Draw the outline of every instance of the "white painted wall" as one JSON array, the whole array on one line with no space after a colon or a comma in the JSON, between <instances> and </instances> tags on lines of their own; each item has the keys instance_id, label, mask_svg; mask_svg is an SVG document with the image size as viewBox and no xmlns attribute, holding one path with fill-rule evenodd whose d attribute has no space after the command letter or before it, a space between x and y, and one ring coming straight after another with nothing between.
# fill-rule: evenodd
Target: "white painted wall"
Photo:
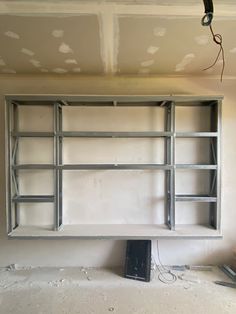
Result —
<instances>
[{"instance_id":1,"label":"white painted wall","mask_svg":"<svg viewBox=\"0 0 236 314\"><path fill-rule=\"evenodd\" d=\"M133 78L85 77L81 78L69 77L7 77L0 77L0 128L0 144L2 148L0 154L0 265L15 263L23 265L49 265L112 266L123 264L125 241L99 240L94 241L86 240L7 240L5 227L4 136L4 94L129 94L133 95L142 94L225 94L225 99L223 105L223 141L222 152L223 166L222 215L224 240L164 240L160 241L161 256L164 263L170 264L207 263L216 263L227 260L230 256L232 247L236 245L234 223L236 216L236 212L234 208L234 189L236 185L234 181L234 176L236 169L234 165L236 140L234 134L234 127L236 116L236 110L234 104L236 93L234 89L235 79L227 79L222 84L217 80L213 79L157 78ZM136 193L142 198L138 201L127 192L122 201L119 197L111 199L111 192L104 193L104 185L107 189L112 179L115 187L119 187L124 180L124 176L128 176L126 183L127 190L135 185L137 188L141 183L141 191L146 186L146 182L150 182L150 172L143 177L136 175L135 181L133 174L129 173L110 172L108 177L100 174L90 177L79 178L70 173L66 175L65 192L69 193L69 200L75 199L76 190L71 188L71 182L80 186L89 185L93 192L97 181L104 183L95 190L95 200L101 200L101 194L108 203L107 213L101 201L99 210L103 211L103 215L98 215L92 205L94 198L89 205L91 212L87 217L82 210L79 214L72 202L64 204L65 208L65 220L69 223L82 219L87 223L96 222L91 219L104 223L104 219L122 223L129 221L132 217L132 211L127 215L125 211L121 216L116 214L117 209L122 210L122 204L132 204L133 209L138 207L135 217L136 221L149 222L152 216L151 210L147 216L142 214L142 207L146 206L142 199L143 193ZM179 222L184 223L200 222L205 219L204 214L197 215L197 209L193 211L191 216L187 214L187 208L182 208L184 216L178 212L177 218ZM186 127L184 120L190 121L193 130L199 122L195 120L197 115L190 112L184 114L180 111L177 115L180 129ZM36 223L38 210L35 206L33 215L28 215L29 208L24 210L22 217L23 223ZM46 154L35 153L32 157L34 162L49 162L51 157L51 151L43 149ZM23 153L21 161L27 162L30 154L25 154L30 146L26 139L20 148ZM108 145L108 155L115 160L119 157L117 151L122 147L118 144L111 149ZM178 153L181 162L195 162L195 153L188 155ZM51 184L47 173L42 173L42 182L47 182L47 186L40 184L41 191L49 189ZM70 150L73 144L73 140L68 140L67 147L68 153L64 156L65 160L73 162L74 154L71 158ZM159 187L159 193L163 195L162 186L155 182L163 181L160 172L154 179L155 187ZM24 176L22 188L27 190L31 181L30 174ZM86 119L98 120L99 112L94 115L89 114L79 122L86 125ZM179 142L178 149L181 153L183 145L188 145L189 151L193 151L194 147L190 142ZM38 127L33 120L31 114L24 113L22 117L28 120L34 128ZM163 220L160 202L157 207L156 222ZM127 117L127 121L121 125L125 127L135 127L134 120ZM137 145L130 148L130 157L133 162L137 151ZM181 188L183 180L192 183L192 179L181 174L179 188ZM47 209L39 216L43 218L44 223L48 223ZM146 188L143 199L151 197L151 189ZM87 198L91 198L91 194L83 196L82 205L88 204ZM73 129L78 129L77 118L69 126ZM108 210L115 199L116 210L111 212ZM101 150L96 158L103 161L105 156ZM115 122L106 127L116 130ZM98 130L105 123L101 119L101 125L97 124ZM128 144L126 139L122 146L126 149ZM207 146L203 143L200 150L203 150ZM88 157L84 155L79 157L85 160ZM203 154L199 154L197 158L203 158ZM125 154L119 154L124 160ZM88 154L92 147L87 147ZM121 124L118 118L117 127ZM42 139L41 148L45 145ZM26 125L23 120L22 129ZM203 127L205 122L201 121L200 123ZM151 143L143 143L145 147ZM145 155L141 158L150 158ZM146 208L152 209L152 205ZM83 149L86 144L82 143ZM97 144L91 142L92 146ZM195 186L189 184L190 188ZM129 124L130 119L133 124Z\"/></svg>"}]
</instances>

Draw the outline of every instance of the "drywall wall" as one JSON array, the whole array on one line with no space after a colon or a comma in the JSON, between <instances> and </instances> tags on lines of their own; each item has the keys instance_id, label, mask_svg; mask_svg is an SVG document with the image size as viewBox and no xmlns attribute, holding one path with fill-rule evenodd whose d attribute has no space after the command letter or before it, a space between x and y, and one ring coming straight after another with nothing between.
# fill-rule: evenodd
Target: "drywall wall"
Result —
<instances>
[{"instance_id":1,"label":"drywall wall","mask_svg":"<svg viewBox=\"0 0 236 314\"><path fill-rule=\"evenodd\" d=\"M166 215L165 206L165 171L160 170L153 170L99 171L95 170L85 171L63 171L63 225L92 224L164 224ZM165 139L159 138L63 138L62 164L140 164L165 163ZM165 107L121 107L117 106L105 107L88 107L63 106L62 111L62 123L64 131L124 131L128 132L137 131L165 131ZM53 139L47 138L20 138L17 159L20 164L44 163L53 164ZM54 195L53 170L41 170L18 171L19 195ZM44 131L53 132L53 105L49 106L20 106L18 114L19 118L19 131ZM187 131L210 131L210 107L185 107L175 107L176 117L176 132ZM210 139L194 138L176 139L176 163L209 163ZM53 230L54 214L54 207L52 203L35 204L21 203L19 207L19 215L18 224L22 226L47 226L48 230ZM191 170L176 170L176 194L209 194L209 171ZM185 224L209 224L209 203L176 203L176 225Z\"/></svg>"},{"instance_id":2,"label":"drywall wall","mask_svg":"<svg viewBox=\"0 0 236 314\"><path fill-rule=\"evenodd\" d=\"M223 170L222 181L223 185L222 194L222 217L224 240L206 240L160 240L161 257L164 263L172 264L205 263L216 263L227 260L231 254L231 249L236 244L234 223L236 214L234 207L234 189L236 185L234 181L236 168L235 163L235 149L236 139L234 135L234 130L236 115L235 99L236 95L234 88L235 79L227 79L221 84L217 79L195 78L165 78L151 77L143 78L121 77L85 77L77 78L68 76L64 77L52 76L44 77L36 76L10 76L0 77L0 91L1 95L0 104L0 143L1 147L0 156L0 265L5 265L11 263L17 263L23 265L44 265L51 266L55 265L104 266L112 266L123 264L125 241L101 240L59 240L8 240L6 236L5 219L5 197L4 130L4 94L119 94L129 94L133 95L146 94L224 94L225 98L223 106L223 147L222 152Z\"/></svg>"}]
</instances>

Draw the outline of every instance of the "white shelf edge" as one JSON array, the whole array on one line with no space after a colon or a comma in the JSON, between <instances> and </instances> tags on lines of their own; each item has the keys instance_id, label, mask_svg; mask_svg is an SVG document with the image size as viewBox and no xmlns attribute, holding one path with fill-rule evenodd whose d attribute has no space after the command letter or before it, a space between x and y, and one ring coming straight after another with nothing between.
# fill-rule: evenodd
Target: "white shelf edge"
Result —
<instances>
[{"instance_id":1,"label":"white shelf edge","mask_svg":"<svg viewBox=\"0 0 236 314\"><path fill-rule=\"evenodd\" d=\"M175 231L171 231L166 225L142 224L133 225L129 224L108 224L104 225L94 224L82 224L78 225L64 225L60 231L54 231L51 226L20 226L15 229L9 234L9 238L28 239L36 239L40 238L51 239L75 238L92 239L149 239L153 238L172 239L199 239L222 238L221 232L212 228L212 227L204 225L177 225Z\"/></svg>"}]
</instances>

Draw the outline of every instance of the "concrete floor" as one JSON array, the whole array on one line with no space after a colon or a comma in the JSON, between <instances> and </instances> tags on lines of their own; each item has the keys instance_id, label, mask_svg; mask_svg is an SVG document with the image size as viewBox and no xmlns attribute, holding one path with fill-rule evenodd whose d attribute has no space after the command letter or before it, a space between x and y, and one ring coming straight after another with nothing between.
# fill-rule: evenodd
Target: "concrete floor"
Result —
<instances>
[{"instance_id":1,"label":"concrete floor","mask_svg":"<svg viewBox=\"0 0 236 314\"><path fill-rule=\"evenodd\" d=\"M71 313L90 314L94 313L99 314L111 313L128 314L171 314L175 313L186 314L236 314L236 289L219 286L213 283L214 280L219 280L230 281L221 271L214 267L212 271L186 271L184 272L176 271L175 274L183 278L177 280L174 284L168 285L163 283L158 280L158 271L152 273L152 282L147 283L130 280L121 277L121 270L88 269L78 268L43 268L23 269L18 268L14 269L0 269L0 314L8 314L12 313L16 314L73 314Z\"/></svg>"}]
</instances>

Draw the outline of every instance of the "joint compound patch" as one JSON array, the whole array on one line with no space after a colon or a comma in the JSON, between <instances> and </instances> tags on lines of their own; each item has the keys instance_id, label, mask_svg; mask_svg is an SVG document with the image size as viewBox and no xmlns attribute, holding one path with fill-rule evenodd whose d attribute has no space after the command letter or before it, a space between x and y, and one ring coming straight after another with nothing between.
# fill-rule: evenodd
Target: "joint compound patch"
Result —
<instances>
[{"instance_id":1,"label":"joint compound patch","mask_svg":"<svg viewBox=\"0 0 236 314\"><path fill-rule=\"evenodd\" d=\"M141 62L141 66L144 67L148 67L154 64L154 60L152 59L150 60L149 60Z\"/></svg>"},{"instance_id":2,"label":"joint compound patch","mask_svg":"<svg viewBox=\"0 0 236 314\"><path fill-rule=\"evenodd\" d=\"M211 74L213 72L213 68L208 68L210 69L206 69L204 72L208 74Z\"/></svg>"},{"instance_id":3,"label":"joint compound patch","mask_svg":"<svg viewBox=\"0 0 236 314\"><path fill-rule=\"evenodd\" d=\"M2 58L0 56L0 66L5 66L6 64Z\"/></svg>"},{"instance_id":4,"label":"joint compound patch","mask_svg":"<svg viewBox=\"0 0 236 314\"><path fill-rule=\"evenodd\" d=\"M73 72L78 73L82 72L80 71L82 70L78 67L76 68L75 69L74 67Z\"/></svg>"},{"instance_id":5,"label":"joint compound patch","mask_svg":"<svg viewBox=\"0 0 236 314\"><path fill-rule=\"evenodd\" d=\"M43 68L39 70L43 73L48 73L49 71L50 70L46 69Z\"/></svg>"},{"instance_id":6,"label":"joint compound patch","mask_svg":"<svg viewBox=\"0 0 236 314\"><path fill-rule=\"evenodd\" d=\"M16 74L16 71L12 69L2 69L2 73L11 74Z\"/></svg>"},{"instance_id":7,"label":"joint compound patch","mask_svg":"<svg viewBox=\"0 0 236 314\"><path fill-rule=\"evenodd\" d=\"M63 42L59 47L59 52L66 54L69 53L73 53L73 51L70 47L70 46Z\"/></svg>"},{"instance_id":8,"label":"joint compound patch","mask_svg":"<svg viewBox=\"0 0 236 314\"><path fill-rule=\"evenodd\" d=\"M67 64L77 64L77 61L74 59L66 59L65 62Z\"/></svg>"},{"instance_id":9,"label":"joint compound patch","mask_svg":"<svg viewBox=\"0 0 236 314\"><path fill-rule=\"evenodd\" d=\"M222 66L223 62L222 58L220 61L219 59L216 63L216 65L217 65L220 66L218 65Z\"/></svg>"},{"instance_id":10,"label":"joint compound patch","mask_svg":"<svg viewBox=\"0 0 236 314\"><path fill-rule=\"evenodd\" d=\"M207 35L200 35L202 36L197 36L194 38L197 43L197 44L202 45L207 45L209 42L209 36Z\"/></svg>"},{"instance_id":11,"label":"joint compound patch","mask_svg":"<svg viewBox=\"0 0 236 314\"><path fill-rule=\"evenodd\" d=\"M165 36L166 32L166 28L162 27L155 27L153 30L153 32L154 36L161 37Z\"/></svg>"},{"instance_id":12,"label":"joint compound patch","mask_svg":"<svg viewBox=\"0 0 236 314\"><path fill-rule=\"evenodd\" d=\"M53 30L52 32L52 36L54 36L56 38L60 38L64 36L64 30L58 30L60 29L56 30Z\"/></svg>"},{"instance_id":13,"label":"joint compound patch","mask_svg":"<svg viewBox=\"0 0 236 314\"><path fill-rule=\"evenodd\" d=\"M180 72L184 70L186 66L192 62L195 57L196 56L193 53L185 55L181 62L176 65L175 70L176 72Z\"/></svg>"},{"instance_id":14,"label":"joint compound patch","mask_svg":"<svg viewBox=\"0 0 236 314\"><path fill-rule=\"evenodd\" d=\"M142 68L144 69L141 69L137 72L140 74L149 74L150 73L150 69L146 68Z\"/></svg>"},{"instance_id":15,"label":"joint compound patch","mask_svg":"<svg viewBox=\"0 0 236 314\"><path fill-rule=\"evenodd\" d=\"M26 48L22 48L21 51L23 54L33 57L31 56L34 56L35 53L32 51Z\"/></svg>"},{"instance_id":16,"label":"joint compound patch","mask_svg":"<svg viewBox=\"0 0 236 314\"><path fill-rule=\"evenodd\" d=\"M41 67L40 61L34 59L30 59L32 60L29 60L31 64L37 68Z\"/></svg>"},{"instance_id":17,"label":"joint compound patch","mask_svg":"<svg viewBox=\"0 0 236 314\"><path fill-rule=\"evenodd\" d=\"M53 69L54 74L55 73L62 74L69 72L65 69L61 68L57 68Z\"/></svg>"},{"instance_id":18,"label":"joint compound patch","mask_svg":"<svg viewBox=\"0 0 236 314\"><path fill-rule=\"evenodd\" d=\"M20 36L16 33L12 31L7 31L4 33L5 35L6 36L13 39L20 39Z\"/></svg>"},{"instance_id":19,"label":"joint compound patch","mask_svg":"<svg viewBox=\"0 0 236 314\"><path fill-rule=\"evenodd\" d=\"M148 46L147 53L154 55L152 54L155 54L159 49L159 47L154 46L150 46L149 48Z\"/></svg>"}]
</instances>

